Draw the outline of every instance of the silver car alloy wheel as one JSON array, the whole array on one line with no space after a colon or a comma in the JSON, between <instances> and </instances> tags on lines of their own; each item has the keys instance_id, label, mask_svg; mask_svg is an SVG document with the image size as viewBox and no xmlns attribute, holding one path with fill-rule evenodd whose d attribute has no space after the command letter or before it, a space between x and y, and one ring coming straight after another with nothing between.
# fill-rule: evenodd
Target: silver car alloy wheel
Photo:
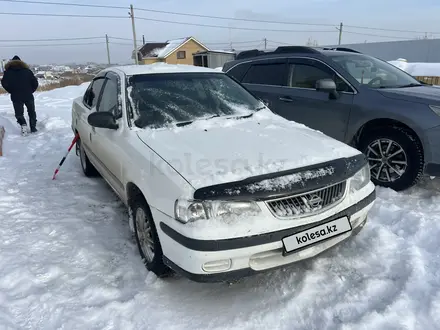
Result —
<instances>
[{"instance_id":1,"label":"silver car alloy wheel","mask_svg":"<svg viewBox=\"0 0 440 330\"><path fill-rule=\"evenodd\" d=\"M368 159L372 178L377 179L375 180L388 183L399 179L406 171L408 167L408 161L407 156L403 148L395 141L385 138L381 138L373 141L368 145L366 155Z\"/></svg>"},{"instance_id":2,"label":"silver car alloy wheel","mask_svg":"<svg viewBox=\"0 0 440 330\"><path fill-rule=\"evenodd\" d=\"M140 246L143 253L147 261L148 262L152 262L154 258L155 253L154 252L154 242L152 236L152 230L150 222L147 219L145 212L142 208L138 207L136 210L135 216L136 226L136 230Z\"/></svg>"}]
</instances>

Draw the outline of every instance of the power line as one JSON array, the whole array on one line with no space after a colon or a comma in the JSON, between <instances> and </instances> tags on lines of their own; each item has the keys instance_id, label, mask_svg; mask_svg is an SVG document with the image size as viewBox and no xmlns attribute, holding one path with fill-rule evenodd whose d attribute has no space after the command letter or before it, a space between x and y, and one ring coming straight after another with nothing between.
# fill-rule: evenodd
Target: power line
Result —
<instances>
[{"instance_id":1,"label":"power line","mask_svg":"<svg viewBox=\"0 0 440 330\"><path fill-rule=\"evenodd\" d=\"M270 32L291 32L289 33L298 32L304 32L308 33L315 32L324 33L329 32L333 33L336 31L328 30L323 31L311 30L291 30L269 29L250 28L242 27L235 27L229 26L215 25L203 24L187 22L182 22L163 20L146 18L142 17L135 17L135 19L143 20L147 21L151 21L176 24L187 25L199 26L217 28L229 29L242 30L263 31Z\"/></svg>"},{"instance_id":2,"label":"power line","mask_svg":"<svg viewBox=\"0 0 440 330\"><path fill-rule=\"evenodd\" d=\"M237 21L243 21L265 23L285 24L292 25L320 26L332 27L336 25L332 24L313 23L276 21L262 20L239 18L225 17L195 14L174 12L157 10L148 9L142 8L133 8L140 11L161 13L194 17L209 18L228 20ZM89 4L83 4L64 2L33 1L29 0L0 0L0 2L26 3L33 4L55 5L70 6L87 7L98 8L121 9L128 9L128 7L118 6L103 5ZM86 17L90 17L85 15L84 15Z\"/></svg>"},{"instance_id":3,"label":"power line","mask_svg":"<svg viewBox=\"0 0 440 330\"><path fill-rule=\"evenodd\" d=\"M109 39L121 40L126 41L131 41L131 45L133 45L133 40L132 38L128 38L116 37L108 36ZM143 42L143 40L138 40L136 41L142 44ZM152 41L147 41L150 42L154 42Z\"/></svg>"},{"instance_id":4,"label":"power line","mask_svg":"<svg viewBox=\"0 0 440 330\"><path fill-rule=\"evenodd\" d=\"M2 48L6 48L25 47L51 47L66 46L70 46L89 45L105 45L105 42L97 42L93 43L80 43L60 44L40 44L12 45L0 45L0 49Z\"/></svg>"},{"instance_id":5,"label":"power line","mask_svg":"<svg viewBox=\"0 0 440 330\"><path fill-rule=\"evenodd\" d=\"M41 39L18 39L0 40L0 42L27 42L52 41L59 41L78 40L84 40L99 39L103 39L104 37L100 36L102 37L86 37L66 38L61 38Z\"/></svg>"},{"instance_id":6,"label":"power line","mask_svg":"<svg viewBox=\"0 0 440 330\"><path fill-rule=\"evenodd\" d=\"M110 41L109 44L122 45L131 46L132 48L133 44L132 43L128 43L114 42Z\"/></svg>"},{"instance_id":7,"label":"power line","mask_svg":"<svg viewBox=\"0 0 440 330\"><path fill-rule=\"evenodd\" d=\"M286 45L291 45L291 43L279 42L280 41L267 40L267 42L279 44Z\"/></svg>"},{"instance_id":8,"label":"power line","mask_svg":"<svg viewBox=\"0 0 440 330\"><path fill-rule=\"evenodd\" d=\"M261 23L285 24L290 25L295 25L318 26L323 26L332 27L336 25L336 24L313 23L295 22L280 21L264 20L251 19L241 18L226 17L220 16L213 16L209 15L195 14L176 12L157 10L148 9L135 7L134 9L141 11L150 12L169 14L176 15L195 17L205 18L218 19L236 21L256 22Z\"/></svg>"},{"instance_id":9,"label":"power line","mask_svg":"<svg viewBox=\"0 0 440 330\"><path fill-rule=\"evenodd\" d=\"M297 22L277 21L252 19L240 18L227 17L206 15L185 13L168 11L156 10L143 8L139 8L135 7L134 9L141 11L177 15L195 17L217 19L236 21L256 22L261 23L285 24L290 25L320 26L332 27L336 25L334 24L313 23ZM87 4L82 4L67 2L54 2L42 1L20 0L0 0L0 2L26 3L33 4L55 5L68 6L88 7L95 8L122 9L128 9L128 7L120 6L107 5Z\"/></svg>"},{"instance_id":10,"label":"power line","mask_svg":"<svg viewBox=\"0 0 440 330\"><path fill-rule=\"evenodd\" d=\"M251 28L241 27L233 27L217 25L200 24L196 23L186 22L180 22L154 19L139 17L134 18L147 21L152 21L159 22L186 25L200 26L207 27L228 29L243 30L257 31L276 32L287 32L292 33L296 32L315 33L332 33L335 31L327 30L323 31L311 30L290 30L268 29ZM100 15L92 15L70 14L59 14L37 13L27 13L5 12L0 12L0 15L30 16L60 17L67 17L90 18L128 18L130 17L122 16Z\"/></svg>"},{"instance_id":11,"label":"power line","mask_svg":"<svg viewBox=\"0 0 440 330\"><path fill-rule=\"evenodd\" d=\"M315 23L295 22L283 21L265 20L241 18L219 16L196 14L151 9L134 7L134 9L141 11L183 16L216 19L236 21L279 24L290 25L320 26L326 26L331 27L336 25L334 24ZM128 6L103 5L93 4L83 4L67 2L32 1L30 0L0 0L0 2L25 3L34 4L69 6L96 8L121 9L128 9ZM362 29L384 31L407 33L423 33L440 34L440 32L422 31L409 30L380 28L364 26L348 25L344 25L347 27Z\"/></svg>"},{"instance_id":12,"label":"power line","mask_svg":"<svg viewBox=\"0 0 440 330\"><path fill-rule=\"evenodd\" d=\"M124 40L131 41L134 39L129 38L117 37L109 36L109 38L119 40Z\"/></svg>"},{"instance_id":13,"label":"power line","mask_svg":"<svg viewBox=\"0 0 440 330\"><path fill-rule=\"evenodd\" d=\"M58 14L38 13L27 13L7 12L0 12L0 15L24 16L36 16L57 17L68 17L89 18L115 18L117 19L122 18L126 19L130 17L129 16L125 16L105 15L93 15L73 14Z\"/></svg>"},{"instance_id":14,"label":"power line","mask_svg":"<svg viewBox=\"0 0 440 330\"><path fill-rule=\"evenodd\" d=\"M427 33L436 34L440 34L440 32L421 31L408 30L392 29L379 28L371 27L359 26L349 25L345 25L344 23L344 27L347 27L361 29L375 30L382 31L398 32L407 33L420 33L422 34Z\"/></svg>"},{"instance_id":15,"label":"power line","mask_svg":"<svg viewBox=\"0 0 440 330\"><path fill-rule=\"evenodd\" d=\"M82 40L105 39L105 36L92 36L90 37L81 37L61 38L57 38L35 39L0 39L0 42L39 42L62 41L67 41ZM231 41L217 42L219 41L213 42L206 42L206 44L215 45L223 45L232 43L236 44L240 44L255 43L261 42L261 40L250 40L248 41ZM118 37L108 35L109 39L128 41L132 42L132 38ZM156 41L147 41L150 42L158 42ZM137 41L142 42L142 39Z\"/></svg>"},{"instance_id":16,"label":"power line","mask_svg":"<svg viewBox=\"0 0 440 330\"><path fill-rule=\"evenodd\" d=\"M89 7L99 8L120 9L127 9L130 7L126 6L115 6L107 5L87 4L72 3L64 2L56 2L40 1L20 0L0 0L0 2L24 3L33 4L54 5L68 6Z\"/></svg>"},{"instance_id":17,"label":"power line","mask_svg":"<svg viewBox=\"0 0 440 330\"><path fill-rule=\"evenodd\" d=\"M141 11L183 16L216 19L235 21L280 24L289 25L321 26L333 27L335 24L314 23L296 22L266 20L240 18L219 16L196 14L150 9L144 8L136 8L134 9ZM83 4L67 2L32 1L30 0L0 0L0 2L25 3L34 4L50 5L69 6L96 8L121 9L128 9L128 7L122 6L90 4ZM344 25L347 27L362 29L384 31L407 33L423 33L440 34L440 32L422 31L409 30L380 28L364 26L348 25ZM62 15L64 17L91 17L96 18L100 17L111 18L115 18L117 17L83 15L79 16L73 15L66 16ZM122 18L121 16L116 18ZM42 15L36 14L38 16Z\"/></svg>"},{"instance_id":18,"label":"power line","mask_svg":"<svg viewBox=\"0 0 440 330\"><path fill-rule=\"evenodd\" d=\"M379 37L395 39L411 40L412 38L409 37L395 36L382 35L376 34L370 34L357 32L349 31L344 30L343 33L353 34L357 35L370 36L375 37Z\"/></svg>"},{"instance_id":19,"label":"power line","mask_svg":"<svg viewBox=\"0 0 440 330\"><path fill-rule=\"evenodd\" d=\"M298 33L302 32L309 33L332 33L335 31L327 30L323 31L313 30L291 30L269 29L250 28L242 27L235 27L216 25L201 24L188 22L180 22L154 19L139 17L134 18L147 21L152 21L159 22L186 25L201 26L205 27L218 28L240 30L258 31L273 32L281 32ZM99 15L92 15L70 14L60 14L38 13L28 13L6 12L0 12L0 15L28 16L34 16L57 17L66 17L89 18L130 18L125 16Z\"/></svg>"}]
</instances>

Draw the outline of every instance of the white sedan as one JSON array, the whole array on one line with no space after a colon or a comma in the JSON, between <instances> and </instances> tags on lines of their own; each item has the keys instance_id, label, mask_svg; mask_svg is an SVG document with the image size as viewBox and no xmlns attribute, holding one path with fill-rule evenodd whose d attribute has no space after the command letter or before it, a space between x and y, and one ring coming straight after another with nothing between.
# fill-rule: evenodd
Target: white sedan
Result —
<instances>
[{"instance_id":1,"label":"white sedan","mask_svg":"<svg viewBox=\"0 0 440 330\"><path fill-rule=\"evenodd\" d=\"M275 114L243 87L221 71L186 65L162 64L110 67L97 74L83 96L74 100L72 111L72 130L80 136L77 149L85 175L91 176L99 173L127 206L130 214L130 229L134 232L140 254L147 268L158 276L165 276L175 271L197 282L233 280L262 271L273 269L316 255L357 234L364 225L375 198L375 187L370 180L368 164L363 154L351 147L303 125L285 119Z\"/></svg>"}]
</instances>

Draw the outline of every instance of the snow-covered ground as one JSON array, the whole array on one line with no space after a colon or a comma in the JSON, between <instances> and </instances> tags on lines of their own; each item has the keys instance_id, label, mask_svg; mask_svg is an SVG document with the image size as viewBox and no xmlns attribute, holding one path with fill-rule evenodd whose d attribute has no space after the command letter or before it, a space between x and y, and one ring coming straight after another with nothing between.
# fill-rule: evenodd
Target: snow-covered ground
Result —
<instances>
[{"instance_id":1,"label":"snow-covered ground","mask_svg":"<svg viewBox=\"0 0 440 330\"><path fill-rule=\"evenodd\" d=\"M35 94L40 133L22 138L15 123L8 95L0 95L0 125L6 126L5 154L0 160L0 329L218 329L438 329L440 322L440 185L437 181L428 181L403 193L379 188L377 201L365 228L356 238L318 257L287 268L247 278L235 284L200 284L178 277L158 279L144 268L130 233L125 209L102 179L89 179L83 176L78 159L72 150L56 179L51 181L53 172L72 140L70 109L72 99L85 91L86 84Z\"/></svg>"},{"instance_id":2,"label":"snow-covered ground","mask_svg":"<svg viewBox=\"0 0 440 330\"><path fill-rule=\"evenodd\" d=\"M38 78L39 86L41 87L46 85L60 82L60 80L58 79L50 79Z\"/></svg>"},{"instance_id":3,"label":"snow-covered ground","mask_svg":"<svg viewBox=\"0 0 440 330\"><path fill-rule=\"evenodd\" d=\"M408 62L404 59L398 59L393 61L389 61L387 62L405 71L413 76L424 76L433 77L431 76L440 77L440 63L432 63L412 62Z\"/></svg>"}]
</instances>

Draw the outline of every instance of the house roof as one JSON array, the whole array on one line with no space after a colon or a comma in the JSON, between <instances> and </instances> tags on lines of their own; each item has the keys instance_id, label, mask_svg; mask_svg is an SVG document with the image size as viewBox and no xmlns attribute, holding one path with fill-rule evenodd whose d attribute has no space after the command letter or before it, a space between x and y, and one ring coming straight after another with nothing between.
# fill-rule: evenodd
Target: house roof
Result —
<instances>
[{"instance_id":1,"label":"house roof","mask_svg":"<svg viewBox=\"0 0 440 330\"><path fill-rule=\"evenodd\" d=\"M153 57L153 55L156 49L161 49L167 45L167 42L161 42L163 43L158 42L160 43L147 43L140 47L139 51L142 55L144 57Z\"/></svg>"},{"instance_id":2,"label":"house roof","mask_svg":"<svg viewBox=\"0 0 440 330\"><path fill-rule=\"evenodd\" d=\"M147 43L141 47L139 51L144 58L165 58L171 54L186 43L191 40L195 41L208 51L210 49L204 45L193 37L187 37L171 40L166 41L168 42L162 43Z\"/></svg>"}]
</instances>

